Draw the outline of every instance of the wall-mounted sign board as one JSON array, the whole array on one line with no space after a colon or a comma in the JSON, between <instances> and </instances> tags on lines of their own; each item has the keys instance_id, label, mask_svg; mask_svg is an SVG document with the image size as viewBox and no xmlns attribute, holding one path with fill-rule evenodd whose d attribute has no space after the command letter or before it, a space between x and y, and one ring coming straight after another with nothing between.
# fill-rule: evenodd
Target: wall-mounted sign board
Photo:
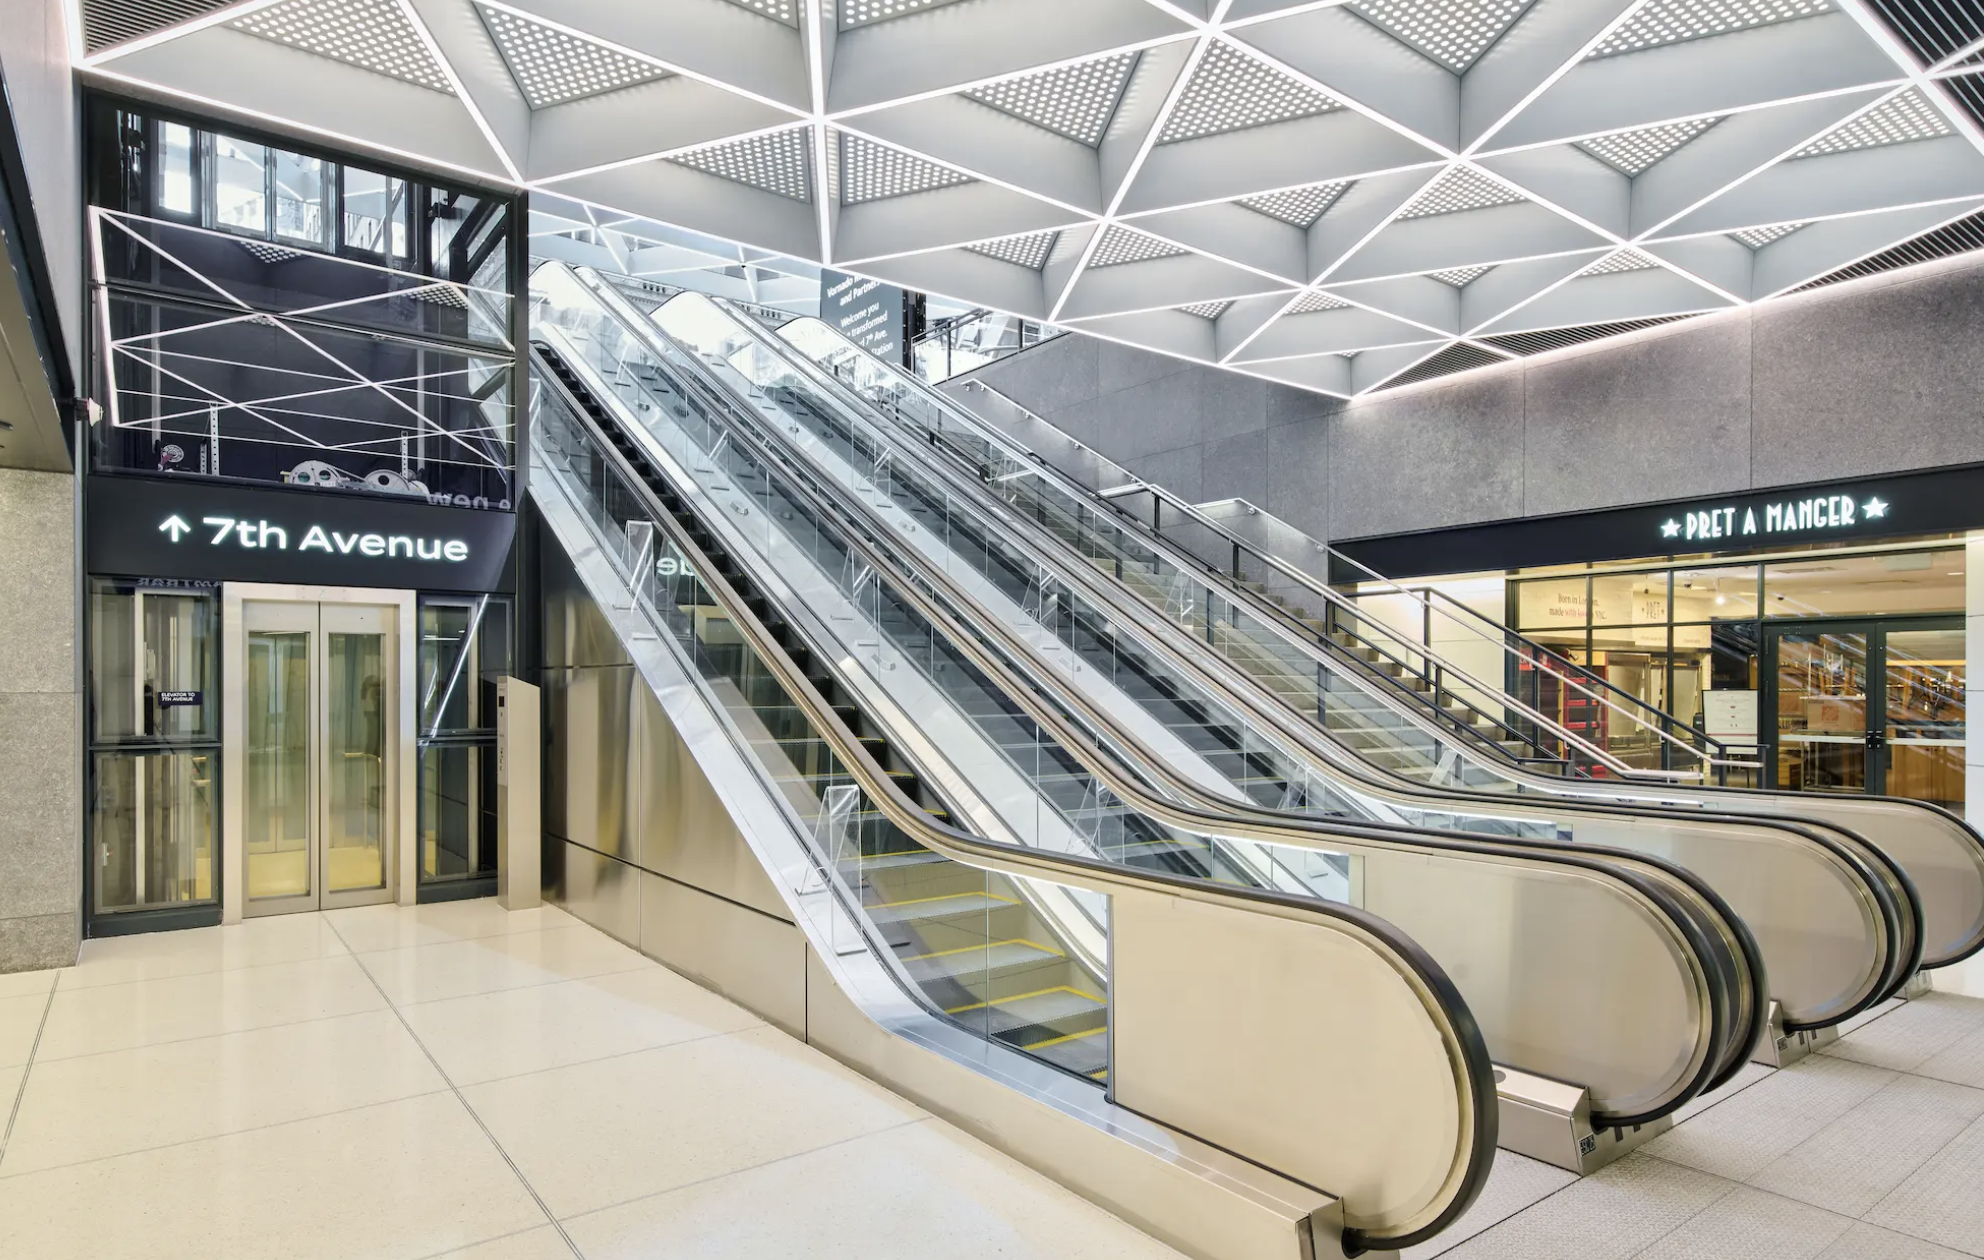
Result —
<instances>
[{"instance_id":1,"label":"wall-mounted sign board","mask_svg":"<svg viewBox=\"0 0 1984 1260\"><path fill-rule=\"evenodd\" d=\"M513 512L435 506L419 500L241 486L191 478L145 478L91 475L85 489L85 564L90 573L152 578L229 580L483 593L510 588L509 556L516 528Z\"/></svg>"}]
</instances>

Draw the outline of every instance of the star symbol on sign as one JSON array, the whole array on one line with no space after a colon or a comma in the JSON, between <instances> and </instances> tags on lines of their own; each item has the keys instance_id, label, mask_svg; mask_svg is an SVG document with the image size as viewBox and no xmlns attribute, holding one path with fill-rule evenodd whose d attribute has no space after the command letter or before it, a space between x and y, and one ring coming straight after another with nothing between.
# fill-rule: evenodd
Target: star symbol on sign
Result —
<instances>
[{"instance_id":1,"label":"star symbol on sign","mask_svg":"<svg viewBox=\"0 0 1984 1260\"><path fill-rule=\"evenodd\" d=\"M1876 519L1884 517L1889 505L1881 500L1876 496L1868 500L1863 506L1864 515L1870 519Z\"/></svg>"},{"instance_id":2,"label":"star symbol on sign","mask_svg":"<svg viewBox=\"0 0 1984 1260\"><path fill-rule=\"evenodd\" d=\"M1681 526L1677 521L1669 519L1660 526L1663 538L1672 538L1678 535Z\"/></svg>"}]
</instances>

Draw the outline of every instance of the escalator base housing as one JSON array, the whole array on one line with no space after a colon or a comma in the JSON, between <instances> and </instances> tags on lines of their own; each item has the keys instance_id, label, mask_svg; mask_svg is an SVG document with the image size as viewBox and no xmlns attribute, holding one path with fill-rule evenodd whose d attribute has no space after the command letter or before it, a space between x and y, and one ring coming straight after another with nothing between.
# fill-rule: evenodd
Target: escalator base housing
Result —
<instances>
[{"instance_id":1,"label":"escalator base housing","mask_svg":"<svg viewBox=\"0 0 1984 1260\"><path fill-rule=\"evenodd\" d=\"M1592 1128L1588 1093L1584 1088L1498 1066L1499 1127L1498 1142L1502 1148L1582 1175L1591 1174L1674 1126L1671 1116L1629 1128Z\"/></svg>"}]
</instances>

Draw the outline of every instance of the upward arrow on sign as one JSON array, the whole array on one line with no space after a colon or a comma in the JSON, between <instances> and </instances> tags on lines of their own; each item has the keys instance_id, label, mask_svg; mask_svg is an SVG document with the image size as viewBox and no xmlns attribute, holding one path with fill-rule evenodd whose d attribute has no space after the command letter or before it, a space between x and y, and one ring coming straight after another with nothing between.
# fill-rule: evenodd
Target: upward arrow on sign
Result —
<instances>
[{"instance_id":1,"label":"upward arrow on sign","mask_svg":"<svg viewBox=\"0 0 1984 1260\"><path fill-rule=\"evenodd\" d=\"M159 531L168 533L171 541L175 543L179 541L183 534L191 530L191 526L175 513L159 526Z\"/></svg>"}]
</instances>

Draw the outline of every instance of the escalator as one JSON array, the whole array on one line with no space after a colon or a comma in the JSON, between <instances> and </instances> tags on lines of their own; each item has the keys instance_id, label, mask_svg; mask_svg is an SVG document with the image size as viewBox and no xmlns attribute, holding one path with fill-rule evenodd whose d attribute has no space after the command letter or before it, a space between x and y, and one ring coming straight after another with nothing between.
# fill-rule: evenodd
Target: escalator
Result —
<instances>
[{"instance_id":1,"label":"escalator","mask_svg":"<svg viewBox=\"0 0 1984 1260\"><path fill-rule=\"evenodd\" d=\"M1133 500L1164 508L1173 524L1193 510L1075 446L1090 478L1065 473L938 392L860 352L817 321L798 320L781 329L782 338L831 370L837 383L928 443L998 484L1014 518L1033 523L1125 582L1142 609L1191 624L1195 636L1311 722L1319 722L1392 775L1479 794L1543 796L1597 806L1638 805L1775 820L1830 833L1843 844L1860 846L1904 872L1914 887L1923 920L1922 968L1946 967L1984 949L1984 841L1962 820L1935 805L1905 799L1813 795L1689 786L1655 777L1634 783L1536 772L1547 760L1519 757L1478 729L1492 713L1496 735L1535 730L1534 709L1442 659L1427 646L1375 628L1331 588L1233 533L1190 518L1182 531L1193 547L1122 508ZM1287 608L1293 596L1331 610L1311 626ZM1616 710L1624 701L1594 691L1590 702ZM1366 677L1342 666L1346 657L1364 660ZM1204 558L1222 551L1233 557L1225 567ZM1651 730L1660 722L1628 714Z\"/></svg>"},{"instance_id":2,"label":"escalator","mask_svg":"<svg viewBox=\"0 0 1984 1260\"><path fill-rule=\"evenodd\" d=\"M1441 970L1387 923L1350 908L989 839L953 824L945 795L842 689L835 664L815 656L709 531L584 392L548 370L534 383L532 474L552 567L568 564L658 706L683 734L748 851L700 853L693 862L754 860L801 931L808 981L800 1014L780 1021L1003 1146L1154 1233L1203 1255L1351 1255L1431 1238L1480 1193L1497 1133L1492 1069L1469 1011ZM671 943L668 915L638 927L644 947L696 974L698 951L750 955L767 913L733 906L723 926ZM669 875L566 842L561 860L638 874L639 900L673 908L680 888ZM1074 899L1093 905L1107 935L1084 943ZM670 844L708 847L718 829L707 817ZM748 996L762 968L744 957L731 990ZM1282 1098L1274 1110L1245 1105L1264 1087ZM1240 983L1193 983L1210 968Z\"/></svg>"},{"instance_id":3,"label":"escalator","mask_svg":"<svg viewBox=\"0 0 1984 1260\"><path fill-rule=\"evenodd\" d=\"M1362 759L1317 739L1313 727L1234 705L1250 681L1216 653L1208 663L1188 661L1151 634L1165 622L1091 600L1095 583L1077 590L1091 566L1076 558L1055 569L1052 557L1017 542L1025 522L1004 533L967 499L976 484L936 483L937 472L877 438L762 336L698 295L683 295L656 312L655 320L705 351L711 372L730 378L741 411L761 414L769 431L873 506L877 523L891 522L890 535L914 544L952 579L973 580L975 597L994 606L987 620L1030 630L1033 646L1073 649L1056 673L1106 707L1139 711L1145 733L1165 749L1165 764L1225 785L1229 801L1332 818L1357 818L1594 846L1677 860L1722 893L1758 930L1778 1007L1765 1058L1781 1059L1809 1047L1812 1038L1894 993L1919 961L1919 915L1907 880L1867 844L1833 829L1698 813L1692 816L1573 802L1454 796L1406 779L1382 780ZM1221 687L1195 672L1201 664L1226 674ZM953 588L945 597L955 604L975 598Z\"/></svg>"},{"instance_id":4,"label":"escalator","mask_svg":"<svg viewBox=\"0 0 1984 1260\"><path fill-rule=\"evenodd\" d=\"M1759 1024L1761 972L1745 932L1710 891L1684 872L1644 855L1351 821L1333 822L1244 809L1169 782L1148 745L1084 699L1029 669L969 602L928 587L827 488L780 461L746 407L707 376L705 365L649 328L634 328L604 293L561 269L543 268L534 284L539 361L657 481L726 580L747 581L791 650L833 667L839 696L875 724L867 732L914 751L922 781L942 779L950 807L980 829L1142 870L1360 903L1413 932L1437 936L1432 955L1467 967L1476 1011L1506 1069L1587 1084L1596 1125L1648 1126L1739 1067ZM1080 1044L1080 1029L1041 1037L1051 1051ZM1023 991L1044 1006L1072 1000L1068 993ZM679 557L656 561L673 573Z\"/></svg>"}]
</instances>

